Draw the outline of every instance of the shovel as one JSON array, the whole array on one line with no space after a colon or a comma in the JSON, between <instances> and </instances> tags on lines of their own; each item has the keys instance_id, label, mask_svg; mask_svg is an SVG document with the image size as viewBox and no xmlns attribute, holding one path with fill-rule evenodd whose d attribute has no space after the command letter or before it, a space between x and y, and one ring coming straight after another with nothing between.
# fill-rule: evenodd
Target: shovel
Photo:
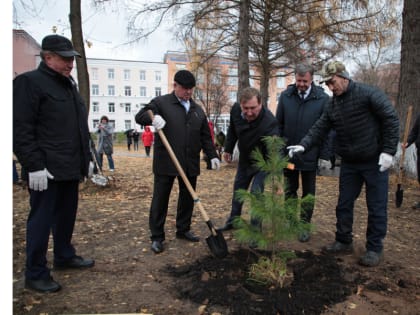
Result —
<instances>
[{"instance_id":1,"label":"shovel","mask_svg":"<svg viewBox=\"0 0 420 315\"><path fill-rule=\"evenodd\" d=\"M228 254L228 250L226 242L223 235L221 231L216 229L210 219L203 207L197 194L188 179L169 143L164 133L160 128L157 131L165 147L169 154L172 161L190 193L195 203L198 207L204 220L211 232L211 235L206 238L207 245L212 253L218 258L224 258ZM149 109L149 115L153 121L153 113Z\"/></svg>"},{"instance_id":2,"label":"shovel","mask_svg":"<svg viewBox=\"0 0 420 315\"><path fill-rule=\"evenodd\" d=\"M395 194L396 207L399 208L401 205L403 201L403 195L402 182L403 174L404 172L403 167L405 156L405 152L406 150L405 145L407 141L408 137L411 119L413 106L409 106L404 130L402 152L399 164L398 182L397 186L397 190Z\"/></svg>"}]
</instances>

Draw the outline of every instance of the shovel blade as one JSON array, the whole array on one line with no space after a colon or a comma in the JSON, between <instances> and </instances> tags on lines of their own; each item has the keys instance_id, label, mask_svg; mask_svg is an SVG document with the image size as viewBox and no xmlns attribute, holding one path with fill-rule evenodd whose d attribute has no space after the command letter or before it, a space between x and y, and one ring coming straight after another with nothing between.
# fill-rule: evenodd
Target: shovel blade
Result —
<instances>
[{"instance_id":1,"label":"shovel blade","mask_svg":"<svg viewBox=\"0 0 420 315\"><path fill-rule=\"evenodd\" d=\"M402 189L400 184L398 184L398 186L397 190L395 194L395 200L397 209L398 208L402 205L403 199L403 189Z\"/></svg>"},{"instance_id":2,"label":"shovel blade","mask_svg":"<svg viewBox=\"0 0 420 315\"><path fill-rule=\"evenodd\" d=\"M227 244L221 231L216 230L216 235L211 234L210 236L206 238L206 241L209 248L213 255L218 258L223 258L227 256L228 252Z\"/></svg>"}]
</instances>

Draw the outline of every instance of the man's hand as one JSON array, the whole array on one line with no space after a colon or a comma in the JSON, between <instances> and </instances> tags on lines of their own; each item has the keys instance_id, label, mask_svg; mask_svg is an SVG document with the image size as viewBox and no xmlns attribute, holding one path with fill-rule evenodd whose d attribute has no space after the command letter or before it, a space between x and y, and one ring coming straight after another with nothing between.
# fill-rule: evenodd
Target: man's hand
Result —
<instances>
[{"instance_id":1,"label":"man's hand","mask_svg":"<svg viewBox=\"0 0 420 315\"><path fill-rule=\"evenodd\" d=\"M157 130L163 129L166 124L166 121L159 115L155 115L152 122L153 127Z\"/></svg>"},{"instance_id":2,"label":"man's hand","mask_svg":"<svg viewBox=\"0 0 420 315\"><path fill-rule=\"evenodd\" d=\"M220 160L218 158L215 158L211 159L211 168L214 170L219 170L220 166Z\"/></svg>"},{"instance_id":3,"label":"man's hand","mask_svg":"<svg viewBox=\"0 0 420 315\"><path fill-rule=\"evenodd\" d=\"M288 154L290 158L293 158L294 155L298 153L302 153L306 150L305 149L302 145L291 145L293 146L289 146L285 149L289 150L289 152Z\"/></svg>"},{"instance_id":4,"label":"man's hand","mask_svg":"<svg viewBox=\"0 0 420 315\"><path fill-rule=\"evenodd\" d=\"M51 175L45 167L43 170L33 172L29 172L29 188L34 190L37 191L42 191L47 189L48 187L48 179L53 179L54 177L52 174Z\"/></svg>"},{"instance_id":5,"label":"man's hand","mask_svg":"<svg viewBox=\"0 0 420 315\"><path fill-rule=\"evenodd\" d=\"M319 168L322 170L326 170L331 168L331 162L327 160L321 159L319 159Z\"/></svg>"},{"instance_id":6,"label":"man's hand","mask_svg":"<svg viewBox=\"0 0 420 315\"><path fill-rule=\"evenodd\" d=\"M392 166L393 160L393 156L387 153L384 153L384 152L380 154L379 159L378 165L380 165L380 172L383 172L387 170Z\"/></svg>"}]
</instances>

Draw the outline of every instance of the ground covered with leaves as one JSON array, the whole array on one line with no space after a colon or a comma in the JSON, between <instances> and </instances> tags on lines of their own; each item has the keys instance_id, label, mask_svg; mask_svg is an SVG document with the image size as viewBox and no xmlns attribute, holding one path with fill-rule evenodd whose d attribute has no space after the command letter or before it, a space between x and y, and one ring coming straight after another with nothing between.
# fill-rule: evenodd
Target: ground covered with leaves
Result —
<instances>
[{"instance_id":1,"label":"ground covered with leaves","mask_svg":"<svg viewBox=\"0 0 420 315\"><path fill-rule=\"evenodd\" d=\"M105 174L113 176L109 187L99 187L89 182L81 184L79 210L73 238L78 255L95 259L96 263L93 268L85 270L53 271L52 275L63 287L60 292L49 294L42 294L24 289L25 227L29 207L26 187L14 185L13 193L13 314L116 314L139 313L160 315L203 314L262 314L266 315L303 314L419 314L420 304L419 211L410 207L420 199L417 183L411 179L405 179L403 205L399 208L395 207L395 192L397 188L395 175L391 176L389 195L389 222L383 261L378 267L370 268L362 267L357 264L358 257L363 253L367 220L365 200L363 192L355 205L354 239L355 251L352 255L334 256L321 254L321 247L334 239L338 179L332 171L317 178L317 196L313 222L315 229L309 242L288 241L278 245L283 249L295 252L296 257L287 264L293 278L282 288L264 285L250 281L248 272L251 264L264 253L239 243L230 231L224 234L229 250L228 256L222 259L213 258L204 239L211 234L197 209L194 213L192 229L202 240L198 243L191 243L175 238L176 184L171 196L169 211L165 227L166 234L165 251L157 256L150 249L150 237L148 227L148 213L151 199L153 176L151 169L152 159L145 157L144 152L128 152L122 147L115 152L116 171L112 174L105 170ZM216 226L222 226L229 213L235 167L223 163L220 171L208 171L202 161L202 173L198 179L197 192L206 211ZM48 262L52 265L52 240L48 254Z\"/></svg>"}]
</instances>

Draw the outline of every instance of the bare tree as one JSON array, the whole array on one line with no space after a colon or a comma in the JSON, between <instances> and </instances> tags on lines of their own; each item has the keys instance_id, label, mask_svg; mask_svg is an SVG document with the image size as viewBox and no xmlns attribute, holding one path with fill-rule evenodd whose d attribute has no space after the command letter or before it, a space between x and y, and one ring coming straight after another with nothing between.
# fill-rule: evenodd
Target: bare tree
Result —
<instances>
[{"instance_id":1,"label":"bare tree","mask_svg":"<svg viewBox=\"0 0 420 315\"><path fill-rule=\"evenodd\" d=\"M70 9L69 20L71 28L72 40L75 50L81 54L81 58L76 58L77 74L78 78L79 92L85 103L87 108L87 112L89 112L90 104L90 89L89 76L85 51L84 47L84 43L82 27L81 10L81 0L70 0Z\"/></svg>"}]
</instances>

